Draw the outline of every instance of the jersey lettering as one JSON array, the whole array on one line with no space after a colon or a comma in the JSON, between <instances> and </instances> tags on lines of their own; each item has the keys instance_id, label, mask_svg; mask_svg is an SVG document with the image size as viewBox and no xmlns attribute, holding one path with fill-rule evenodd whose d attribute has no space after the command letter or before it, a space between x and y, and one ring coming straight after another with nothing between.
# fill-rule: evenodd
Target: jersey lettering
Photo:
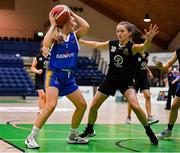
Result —
<instances>
[{"instance_id":1,"label":"jersey lettering","mask_svg":"<svg viewBox=\"0 0 180 153\"><path fill-rule=\"evenodd\" d=\"M58 54L57 53L56 58L60 59L69 58L74 56L74 53L69 53L71 54Z\"/></svg>"}]
</instances>

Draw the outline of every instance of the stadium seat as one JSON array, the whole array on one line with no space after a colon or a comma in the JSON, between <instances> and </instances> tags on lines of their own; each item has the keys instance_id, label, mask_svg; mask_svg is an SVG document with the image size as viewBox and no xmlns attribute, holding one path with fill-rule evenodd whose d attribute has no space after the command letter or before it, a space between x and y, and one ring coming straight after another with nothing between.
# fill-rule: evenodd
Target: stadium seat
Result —
<instances>
[{"instance_id":1,"label":"stadium seat","mask_svg":"<svg viewBox=\"0 0 180 153\"><path fill-rule=\"evenodd\" d=\"M0 54L0 96L21 96L32 95L30 96L36 95L36 92L34 90L34 85L31 79L28 75L28 74L24 68L22 59L19 57L14 56L16 55Z\"/></svg>"}]
</instances>

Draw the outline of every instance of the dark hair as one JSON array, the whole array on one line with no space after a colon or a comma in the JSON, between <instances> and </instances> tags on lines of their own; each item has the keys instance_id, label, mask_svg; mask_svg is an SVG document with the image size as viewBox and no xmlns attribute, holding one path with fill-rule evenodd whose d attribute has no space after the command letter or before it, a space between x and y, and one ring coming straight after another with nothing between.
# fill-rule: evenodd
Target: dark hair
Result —
<instances>
[{"instance_id":1,"label":"dark hair","mask_svg":"<svg viewBox=\"0 0 180 153\"><path fill-rule=\"evenodd\" d=\"M128 21L123 21L119 23L118 24L118 25L122 25L126 27L128 31L132 33L131 37L132 35L132 41L135 43L139 44L144 42L145 41L145 37L141 31L136 27L137 26L133 24Z\"/></svg>"}]
</instances>

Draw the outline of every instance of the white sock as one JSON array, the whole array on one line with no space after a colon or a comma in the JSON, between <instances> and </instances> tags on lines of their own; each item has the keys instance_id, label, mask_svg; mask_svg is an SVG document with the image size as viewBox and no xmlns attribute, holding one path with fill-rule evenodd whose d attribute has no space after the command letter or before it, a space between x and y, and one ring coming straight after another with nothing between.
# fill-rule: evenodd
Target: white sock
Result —
<instances>
[{"instance_id":1,"label":"white sock","mask_svg":"<svg viewBox=\"0 0 180 153\"><path fill-rule=\"evenodd\" d=\"M73 134L74 134L78 133L77 128L71 128L71 129L70 133Z\"/></svg>"},{"instance_id":2,"label":"white sock","mask_svg":"<svg viewBox=\"0 0 180 153\"><path fill-rule=\"evenodd\" d=\"M40 129L34 125L31 132L31 135L36 136L40 135L39 134Z\"/></svg>"}]
</instances>

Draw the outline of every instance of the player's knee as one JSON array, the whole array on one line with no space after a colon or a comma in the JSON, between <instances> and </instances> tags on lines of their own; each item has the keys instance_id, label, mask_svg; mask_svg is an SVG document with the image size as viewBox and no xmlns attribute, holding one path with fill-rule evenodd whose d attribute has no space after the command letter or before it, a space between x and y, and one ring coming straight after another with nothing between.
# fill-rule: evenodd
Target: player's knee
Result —
<instances>
[{"instance_id":1,"label":"player's knee","mask_svg":"<svg viewBox=\"0 0 180 153\"><path fill-rule=\"evenodd\" d=\"M175 111L179 109L178 105L177 104L173 104L171 108L172 111Z\"/></svg>"},{"instance_id":2,"label":"player's knee","mask_svg":"<svg viewBox=\"0 0 180 153\"><path fill-rule=\"evenodd\" d=\"M85 111L87 107L87 104L85 102L80 104L77 106L77 109L81 111Z\"/></svg>"},{"instance_id":3,"label":"player's knee","mask_svg":"<svg viewBox=\"0 0 180 153\"><path fill-rule=\"evenodd\" d=\"M145 95L145 97L146 99L150 99L150 93L149 93Z\"/></svg>"},{"instance_id":4,"label":"player's knee","mask_svg":"<svg viewBox=\"0 0 180 153\"><path fill-rule=\"evenodd\" d=\"M87 104L86 103L83 103L81 104L81 108L84 112L87 108Z\"/></svg>"},{"instance_id":5,"label":"player's knee","mask_svg":"<svg viewBox=\"0 0 180 153\"><path fill-rule=\"evenodd\" d=\"M56 108L56 104L47 104L46 107L46 111L47 109L50 113L51 112Z\"/></svg>"},{"instance_id":6,"label":"player's knee","mask_svg":"<svg viewBox=\"0 0 180 153\"><path fill-rule=\"evenodd\" d=\"M129 94L128 97L125 98L129 101L129 103L135 102L133 101L137 101L136 95L134 94ZM132 105L131 103L130 105Z\"/></svg>"}]
</instances>

